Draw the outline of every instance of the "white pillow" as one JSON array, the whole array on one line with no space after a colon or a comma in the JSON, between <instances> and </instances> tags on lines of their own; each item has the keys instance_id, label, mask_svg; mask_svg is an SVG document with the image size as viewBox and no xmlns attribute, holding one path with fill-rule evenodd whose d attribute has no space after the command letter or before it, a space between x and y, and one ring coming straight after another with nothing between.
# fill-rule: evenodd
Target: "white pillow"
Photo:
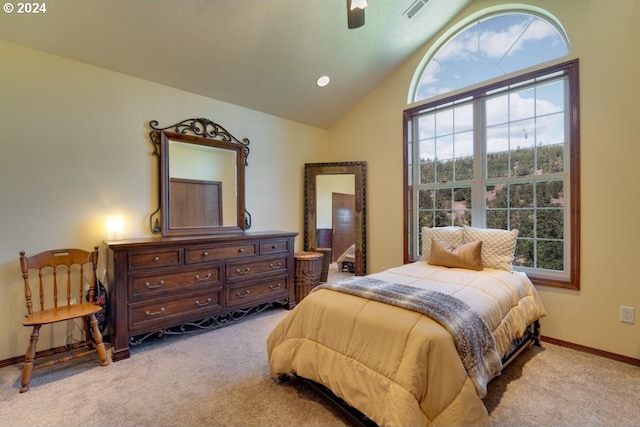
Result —
<instances>
[{"instance_id":1,"label":"white pillow","mask_svg":"<svg viewBox=\"0 0 640 427\"><path fill-rule=\"evenodd\" d=\"M463 226L463 243L473 242L478 240L482 241L482 259L483 267L487 267L509 271L512 271L512 262L514 258L516 241L519 231L516 229L511 230L474 228L467 226Z\"/></svg>"},{"instance_id":2,"label":"white pillow","mask_svg":"<svg viewBox=\"0 0 640 427\"><path fill-rule=\"evenodd\" d=\"M463 228L456 226L447 226L445 227L436 227L432 228L428 227L422 227L422 247L421 260L429 260L431 252L432 239L435 238L456 247L463 243Z\"/></svg>"}]
</instances>

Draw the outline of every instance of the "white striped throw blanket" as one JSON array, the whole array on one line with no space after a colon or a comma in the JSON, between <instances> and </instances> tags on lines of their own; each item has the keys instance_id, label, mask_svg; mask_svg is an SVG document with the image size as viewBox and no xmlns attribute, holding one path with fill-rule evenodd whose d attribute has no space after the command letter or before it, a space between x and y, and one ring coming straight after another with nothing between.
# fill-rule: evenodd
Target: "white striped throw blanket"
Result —
<instances>
[{"instance_id":1,"label":"white striped throw blanket","mask_svg":"<svg viewBox=\"0 0 640 427\"><path fill-rule=\"evenodd\" d=\"M488 382L496 376L500 374L502 367L501 359L497 352L493 336L486 322L464 302L450 295L436 291L418 288L400 284L396 284L364 276L346 279L336 282L323 284L315 287L312 292L321 289L329 289L393 305L418 312L427 316L434 320L450 332L454 339L456 347L463 364L477 391L478 395L483 399L486 395Z\"/></svg>"}]
</instances>

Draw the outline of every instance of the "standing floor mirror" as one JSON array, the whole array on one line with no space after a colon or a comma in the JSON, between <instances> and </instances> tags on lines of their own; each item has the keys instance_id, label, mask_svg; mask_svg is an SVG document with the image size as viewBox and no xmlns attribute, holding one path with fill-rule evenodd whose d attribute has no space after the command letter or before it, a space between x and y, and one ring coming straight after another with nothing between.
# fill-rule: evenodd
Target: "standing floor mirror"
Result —
<instances>
[{"instance_id":1,"label":"standing floor mirror","mask_svg":"<svg viewBox=\"0 0 640 427\"><path fill-rule=\"evenodd\" d=\"M336 262L343 254L353 258L353 273L358 276L366 276L366 161L357 162L309 163L305 164L304 249L310 251L323 247L330 247L332 251L332 262Z\"/></svg>"}]
</instances>

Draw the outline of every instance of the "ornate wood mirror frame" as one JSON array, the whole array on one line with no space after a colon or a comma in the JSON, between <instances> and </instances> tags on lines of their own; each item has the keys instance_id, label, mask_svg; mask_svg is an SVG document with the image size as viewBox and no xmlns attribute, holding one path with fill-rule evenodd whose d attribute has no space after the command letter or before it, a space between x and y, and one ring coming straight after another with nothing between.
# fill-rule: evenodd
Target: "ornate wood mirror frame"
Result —
<instances>
[{"instance_id":1,"label":"ornate wood mirror frame","mask_svg":"<svg viewBox=\"0 0 640 427\"><path fill-rule=\"evenodd\" d=\"M150 139L154 147L153 155L158 158L159 168L159 193L160 206L150 217L150 228L153 233L161 233L165 236L204 235L240 232L249 228L251 224L249 213L245 210L245 168L249 151L249 139L238 140L221 126L208 119L202 118L188 119L168 127L159 127L156 120L150 121Z\"/></svg>"},{"instance_id":2,"label":"ornate wood mirror frame","mask_svg":"<svg viewBox=\"0 0 640 427\"><path fill-rule=\"evenodd\" d=\"M316 163L305 163L305 184L304 197L305 201L304 212L304 250L312 250L317 247L317 176L325 175L353 174L355 183L355 273L358 277L366 274L366 161L358 162Z\"/></svg>"}]
</instances>

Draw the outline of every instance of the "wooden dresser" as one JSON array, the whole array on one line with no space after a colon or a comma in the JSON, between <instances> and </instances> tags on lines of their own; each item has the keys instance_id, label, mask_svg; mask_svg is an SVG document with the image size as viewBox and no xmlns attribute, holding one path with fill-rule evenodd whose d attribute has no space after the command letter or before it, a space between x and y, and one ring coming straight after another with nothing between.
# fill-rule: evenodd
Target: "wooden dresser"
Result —
<instances>
[{"instance_id":1,"label":"wooden dresser","mask_svg":"<svg viewBox=\"0 0 640 427\"><path fill-rule=\"evenodd\" d=\"M104 242L107 248L107 279L110 296L110 324L109 332L113 346L113 362L130 357L129 345L134 345L151 336L186 332L220 326L225 323L240 319L276 303L292 308L295 304L294 281L294 240L297 232L247 232L239 234L207 236L151 238Z\"/></svg>"}]
</instances>

